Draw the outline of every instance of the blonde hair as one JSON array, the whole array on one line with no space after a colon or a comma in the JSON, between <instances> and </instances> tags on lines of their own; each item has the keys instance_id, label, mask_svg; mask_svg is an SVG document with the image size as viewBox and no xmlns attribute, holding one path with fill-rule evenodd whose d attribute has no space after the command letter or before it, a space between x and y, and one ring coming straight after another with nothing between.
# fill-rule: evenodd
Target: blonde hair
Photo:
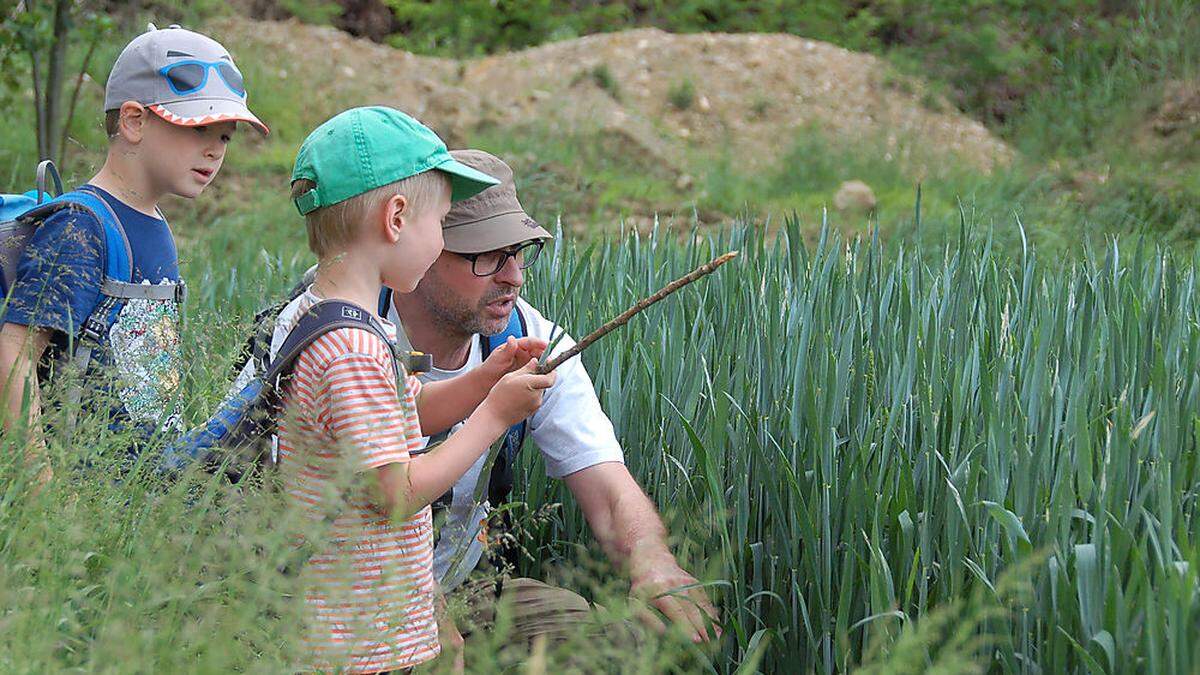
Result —
<instances>
[{"instance_id":1,"label":"blonde hair","mask_svg":"<svg viewBox=\"0 0 1200 675\"><path fill-rule=\"evenodd\" d=\"M326 207L319 208L305 216L309 248L321 260L339 252L340 248L354 239L360 226L386 202L396 195L403 195L407 198L409 213L419 215L435 201L437 195L449 192L451 187L447 174L437 170L428 170L423 172L371 190ZM317 186L314 181L302 178L292 182L291 197L295 199Z\"/></svg>"}]
</instances>

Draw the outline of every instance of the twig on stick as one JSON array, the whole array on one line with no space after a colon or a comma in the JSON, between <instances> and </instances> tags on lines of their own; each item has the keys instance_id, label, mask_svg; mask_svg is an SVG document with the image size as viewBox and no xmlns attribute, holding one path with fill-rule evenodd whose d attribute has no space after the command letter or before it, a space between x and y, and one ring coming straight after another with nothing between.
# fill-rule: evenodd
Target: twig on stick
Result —
<instances>
[{"instance_id":1,"label":"twig on stick","mask_svg":"<svg viewBox=\"0 0 1200 675\"><path fill-rule=\"evenodd\" d=\"M574 346L542 364L539 368L539 374L551 372L563 363L578 354L605 335L628 322L632 317L676 291L680 288L710 274L719 267L737 256L738 251L730 251L698 267L686 275L671 282L653 294L637 302L624 312L586 336Z\"/></svg>"}]
</instances>

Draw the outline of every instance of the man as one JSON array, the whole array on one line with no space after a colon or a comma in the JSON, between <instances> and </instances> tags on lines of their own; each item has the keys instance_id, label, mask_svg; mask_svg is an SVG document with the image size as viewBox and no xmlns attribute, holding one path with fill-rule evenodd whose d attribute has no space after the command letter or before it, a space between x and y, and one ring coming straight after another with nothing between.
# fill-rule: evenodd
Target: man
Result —
<instances>
[{"instance_id":1,"label":"man","mask_svg":"<svg viewBox=\"0 0 1200 675\"><path fill-rule=\"evenodd\" d=\"M478 150L452 151L456 160L501 180L500 184L454 205L443 223L444 250L412 294L395 294L388 318L401 326L411 348L432 355L434 368L425 378L435 380L453 377L479 365L482 360L480 335L496 335L505 330L516 307L530 335L549 340L552 324L518 295L524 282L523 269L533 264L550 234L526 214L518 201L511 169L498 158ZM629 576L632 594L645 599L699 642L707 639L716 612L702 590L695 588L680 593L662 594L697 581L679 566L665 543L666 531L654 507L627 469L610 421L601 409L591 381L578 356L560 367L556 384L547 391L542 408L529 421L528 431L543 455L549 476L563 479L579 503L594 535L609 558ZM447 515L435 548L434 569L447 593L461 584L483 555L478 531L488 506L475 503L476 484L490 479L481 475L484 457L453 488ZM588 603L574 593L530 580L512 579L503 584L507 592L517 596L514 630L528 638L562 629L565 622L586 620ZM556 353L575 344L568 336L556 348ZM520 615L522 611L539 613L536 617Z\"/></svg>"}]
</instances>

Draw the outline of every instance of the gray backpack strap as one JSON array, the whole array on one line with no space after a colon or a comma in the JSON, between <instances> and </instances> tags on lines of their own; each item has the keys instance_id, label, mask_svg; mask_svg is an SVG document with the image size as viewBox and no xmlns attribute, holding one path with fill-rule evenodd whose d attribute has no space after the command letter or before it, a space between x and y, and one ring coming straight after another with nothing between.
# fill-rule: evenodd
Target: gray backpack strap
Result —
<instances>
[{"instance_id":1,"label":"gray backpack strap","mask_svg":"<svg viewBox=\"0 0 1200 675\"><path fill-rule=\"evenodd\" d=\"M277 390L281 379L289 375L299 354L319 337L329 332L342 328L358 328L366 330L380 338L391 352L393 368L397 379L398 393L403 394L404 381L402 364L396 353L394 345L376 319L366 310L352 303L334 300L324 300L315 304L304 312L291 331L273 360L263 378L266 385Z\"/></svg>"},{"instance_id":2,"label":"gray backpack strap","mask_svg":"<svg viewBox=\"0 0 1200 675\"><path fill-rule=\"evenodd\" d=\"M140 284L120 281L106 277L102 282L100 290L103 295L124 300L131 299L164 300L173 300L182 304L186 297L186 285L182 282L177 282L158 284Z\"/></svg>"},{"instance_id":3,"label":"gray backpack strap","mask_svg":"<svg viewBox=\"0 0 1200 675\"><path fill-rule=\"evenodd\" d=\"M36 174L37 203L41 205L44 194L51 194L48 190L47 178L49 177L54 183L55 191L51 196L52 198L62 195L64 191L62 181L58 171L52 161L48 159L40 162L37 167Z\"/></svg>"},{"instance_id":4,"label":"gray backpack strap","mask_svg":"<svg viewBox=\"0 0 1200 675\"><path fill-rule=\"evenodd\" d=\"M107 329L107 317L116 307L120 300L115 297L102 294L100 302L84 322L71 359L71 367L75 368L80 378L86 375L95 349L100 343ZM81 406L83 387L79 380L71 383L66 392L67 408L67 428L73 432L77 424L77 416Z\"/></svg>"}]
</instances>

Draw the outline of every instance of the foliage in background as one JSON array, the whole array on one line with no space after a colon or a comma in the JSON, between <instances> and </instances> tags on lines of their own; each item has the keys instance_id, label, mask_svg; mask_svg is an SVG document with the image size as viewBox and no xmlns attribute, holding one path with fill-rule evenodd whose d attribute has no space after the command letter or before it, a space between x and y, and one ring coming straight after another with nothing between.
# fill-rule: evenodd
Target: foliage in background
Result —
<instances>
[{"instance_id":1,"label":"foliage in background","mask_svg":"<svg viewBox=\"0 0 1200 675\"><path fill-rule=\"evenodd\" d=\"M536 120L519 129L479 128L462 141L503 155L514 167L527 203L543 221L561 214L569 221L607 231L623 216L647 224L655 212L674 222L690 222L694 211L704 223L720 223L743 211L778 219L794 210L813 212L828 204L841 181L865 180L877 194L880 229L888 242L910 239L917 234L907 229L916 184L921 182L931 222L952 222L960 200L983 220L1006 225L1019 215L1041 247L1069 247L1104 233L1152 232L1182 243L1200 237L1200 136L1185 129L1167 138L1153 131L1148 120L1172 85L1200 75L1200 8L1180 0L1156 0L1075 7L1065 0L997 4L987 0L970 4L971 20L964 19L965 3L926 3L910 8L914 16L934 16L921 26L965 42L953 50L937 40L880 48L895 62L939 75L938 64L960 66L967 58L960 50L985 49L970 38L971 31L1001 31L1039 16L1051 24L1074 15L1079 27L1046 33L1056 42L1046 80L1022 97L1022 107L998 130L1021 151L1022 161L991 176L938 162L927 176L902 171L878 139L831 143L816 129L779 142L794 149L774 167L760 174L745 173L732 153L691 158L687 178L673 175L612 144L601 134L565 134L541 128ZM252 106L271 121L272 136L264 140L243 133L236 141L217 189L229 182L252 187L236 189L238 195L283 189L296 147L307 132L338 106L317 96L301 107L295 104L296 89L276 75L288 65L274 62L274 55L231 44L252 89ZM72 122L68 143L77 155L66 169L70 183L84 179L97 167L104 144L99 105L103 81L124 40L142 28L147 19L196 26L208 18L231 11L287 13L277 0L246 0L233 5L213 1L142 0L136 3L104 3L118 29L98 45L80 94L80 111ZM591 11L619 12L631 23L656 21L681 31L705 28L809 30L785 22L806 21L811 34L874 50L875 24L848 24L822 7L838 4L825 0L788 13L770 2L734 3L744 11L736 14L705 3L579 4L569 16L552 7L512 22L513 29L530 21L579 21ZM30 91L8 86L9 123L0 129L0 189L28 189L37 157ZM441 29L477 45L471 25L456 34L455 21L505 19L496 13L520 13L523 2L457 4L452 17L447 5L413 4L409 9L434 32ZM239 208L236 197L199 213L167 209L183 227ZM622 85L602 65L582 74L619 99ZM294 10L316 21L328 16L329 4L321 0L293 0ZM890 3L856 3L861 10L893 15L909 4L895 0ZM870 225L864 216L833 214L837 227L861 231ZM620 23L606 14L580 30L618 29ZM3 71L16 83L27 76L20 58ZM686 105L688 90L681 81L673 89L675 105ZM72 69L83 63L86 45L76 45L71 52ZM752 102L752 111L787 104L766 98ZM1095 24L1113 29L1087 38L1076 34ZM920 139L902 139L909 152L924 153ZM530 40L547 40L548 28L539 23ZM934 80L934 86L957 87L951 79ZM693 84L693 97L705 93Z\"/></svg>"},{"instance_id":2,"label":"foliage in background","mask_svg":"<svg viewBox=\"0 0 1200 675\"><path fill-rule=\"evenodd\" d=\"M34 112L34 133L38 157L62 163L80 92L97 47L109 32L113 22L87 3L70 0L25 0L0 4L0 85L6 94L21 86L21 72L28 73ZM72 46L82 52L81 63L76 69L70 66Z\"/></svg>"},{"instance_id":3,"label":"foliage in background","mask_svg":"<svg viewBox=\"0 0 1200 675\"><path fill-rule=\"evenodd\" d=\"M433 2L429 0L389 0L396 22L388 42L418 52L460 57L520 48L584 34L650 24L672 31L788 32L882 55L906 72L931 82L931 99L943 94L961 109L985 121L1028 159L1020 176L1013 172L998 179L1006 187L1023 182L1061 242L1077 242L1091 232L1153 231L1178 240L1194 240L1200 233L1200 135L1184 131L1166 139L1150 131L1148 121L1174 83L1200 82L1200 7L1189 0L983 0L967 3L951 0L742 0L735 2L688 0L624 3L587 0L557 3L540 0ZM666 186L622 188L622 181L591 181L637 209L646 191L671 194L665 202L692 202L700 211L728 216L749 203L761 211L777 194L739 189L762 184L756 177L705 167L696 184L720 188L691 193ZM532 135L503 140L502 147L533 153L547 142ZM685 84L675 83L668 101L676 108L688 107ZM919 177L905 176L902 184L871 187L910 194ZM809 190L793 208L828 198L831 193ZM351 28L355 10L348 9L334 22ZM619 97L618 83L598 79L602 87ZM839 180L864 179L843 170ZM757 101L753 107L765 110L770 101ZM575 199L564 191L554 197L569 201Z\"/></svg>"}]
</instances>

